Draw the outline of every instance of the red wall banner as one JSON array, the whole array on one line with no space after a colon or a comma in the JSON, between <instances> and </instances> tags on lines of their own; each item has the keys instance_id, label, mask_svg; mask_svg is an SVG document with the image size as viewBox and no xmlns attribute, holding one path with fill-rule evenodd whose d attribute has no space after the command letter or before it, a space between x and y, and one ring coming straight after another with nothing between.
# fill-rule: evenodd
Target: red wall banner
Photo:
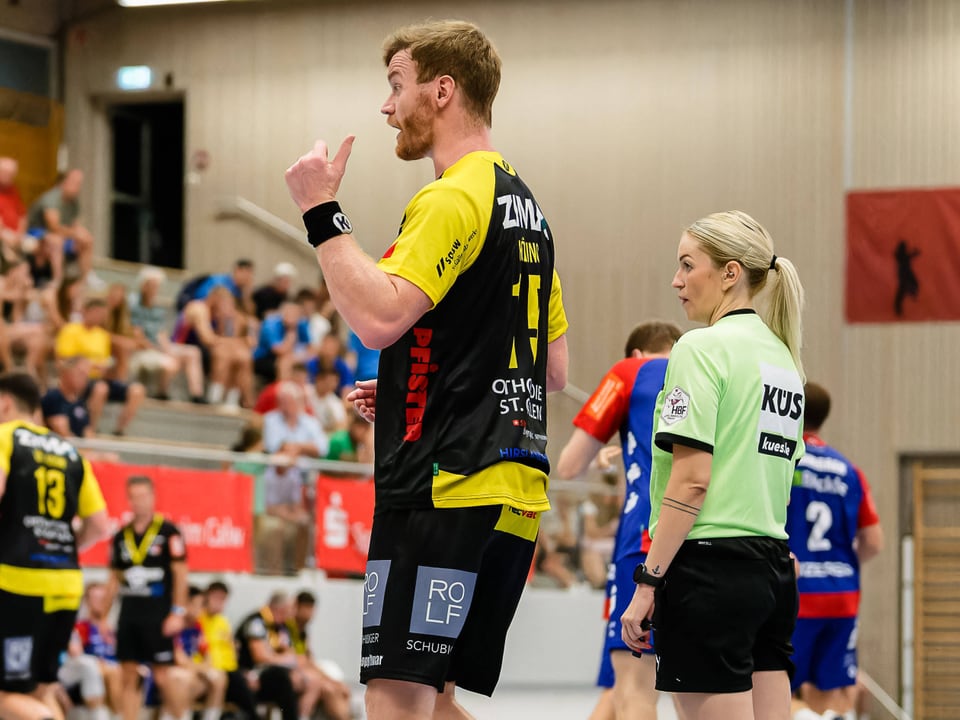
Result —
<instances>
[{"instance_id":1,"label":"red wall banner","mask_svg":"<svg viewBox=\"0 0 960 720\"><path fill-rule=\"evenodd\" d=\"M316 537L315 554L317 567L333 574L363 574L365 570L374 510L374 484L372 480L362 481L331 478L320 475L317 480L316 503Z\"/></svg>"},{"instance_id":2,"label":"red wall banner","mask_svg":"<svg viewBox=\"0 0 960 720\"><path fill-rule=\"evenodd\" d=\"M929 190L901 190L852 192L847 195L846 317L849 322L904 322L960 320L960 188Z\"/></svg>"},{"instance_id":3,"label":"red wall banner","mask_svg":"<svg viewBox=\"0 0 960 720\"><path fill-rule=\"evenodd\" d=\"M154 480L157 512L161 512L179 528L185 539L189 569L196 571L252 571L253 497L253 480L248 476L236 473L148 466L137 466L95 462L92 466L106 501L114 532L130 519L124 485L130 475L145 475ZM80 556L82 566L104 566L109 564L109 541L102 541Z\"/></svg>"}]
</instances>

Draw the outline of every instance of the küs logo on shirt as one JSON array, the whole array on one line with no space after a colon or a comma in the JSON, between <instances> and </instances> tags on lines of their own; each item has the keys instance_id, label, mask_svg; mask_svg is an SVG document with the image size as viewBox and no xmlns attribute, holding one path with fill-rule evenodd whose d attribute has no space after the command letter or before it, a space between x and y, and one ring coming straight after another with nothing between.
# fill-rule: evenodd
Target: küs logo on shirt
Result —
<instances>
[{"instance_id":1,"label":"k\u00fcs logo on shirt","mask_svg":"<svg viewBox=\"0 0 960 720\"><path fill-rule=\"evenodd\" d=\"M665 398L661 414L661 418L666 424L670 425L686 418L689 411L690 396L681 388L677 385Z\"/></svg>"}]
</instances>

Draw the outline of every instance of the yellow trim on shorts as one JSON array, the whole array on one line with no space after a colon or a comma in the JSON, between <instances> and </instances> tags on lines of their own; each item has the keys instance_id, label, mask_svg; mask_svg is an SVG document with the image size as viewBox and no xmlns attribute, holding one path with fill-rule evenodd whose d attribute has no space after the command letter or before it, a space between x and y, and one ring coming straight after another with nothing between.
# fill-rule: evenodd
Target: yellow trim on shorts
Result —
<instances>
[{"instance_id":1,"label":"yellow trim on shorts","mask_svg":"<svg viewBox=\"0 0 960 720\"><path fill-rule=\"evenodd\" d=\"M0 564L0 590L15 594L32 596L55 597L82 597L83 591L83 577L81 570L69 569L61 569L57 570L19 567L11 565Z\"/></svg>"},{"instance_id":2,"label":"yellow trim on shorts","mask_svg":"<svg viewBox=\"0 0 960 720\"><path fill-rule=\"evenodd\" d=\"M494 530L514 535L531 542L536 541L540 523L540 513L531 511L524 511L506 505L502 507L501 515Z\"/></svg>"},{"instance_id":3,"label":"yellow trim on shorts","mask_svg":"<svg viewBox=\"0 0 960 720\"><path fill-rule=\"evenodd\" d=\"M508 505L523 511L546 512L551 508L547 495L547 474L522 464L511 462L499 462L473 474L464 475L448 472L438 468L433 475L432 500L435 508L459 508L495 505Z\"/></svg>"},{"instance_id":4,"label":"yellow trim on shorts","mask_svg":"<svg viewBox=\"0 0 960 720\"><path fill-rule=\"evenodd\" d=\"M82 596L44 596L44 613L52 613L67 610L74 611L78 610L81 604Z\"/></svg>"}]
</instances>

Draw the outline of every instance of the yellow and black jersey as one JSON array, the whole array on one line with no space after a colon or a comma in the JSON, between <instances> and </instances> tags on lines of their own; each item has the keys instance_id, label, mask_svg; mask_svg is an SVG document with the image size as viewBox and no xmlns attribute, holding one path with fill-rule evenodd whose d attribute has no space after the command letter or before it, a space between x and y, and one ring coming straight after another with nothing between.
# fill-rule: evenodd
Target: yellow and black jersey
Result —
<instances>
[{"instance_id":1,"label":"yellow and black jersey","mask_svg":"<svg viewBox=\"0 0 960 720\"><path fill-rule=\"evenodd\" d=\"M547 345L567 332L559 279L554 269L554 245L550 228L530 190L497 152L476 152L466 155L418 193L407 206L398 237L378 264L382 270L416 284L434 305L400 340L382 352L379 372L376 447L376 510L393 508L462 507L502 504L532 512L547 511L546 402Z\"/></svg>"},{"instance_id":2,"label":"yellow and black jersey","mask_svg":"<svg viewBox=\"0 0 960 720\"><path fill-rule=\"evenodd\" d=\"M88 463L71 443L45 428L23 421L0 423L0 468L6 477L5 491L0 502L0 589L12 593L34 596L59 596L79 599L83 591L83 582L78 563L76 541L71 521L76 517L85 518L106 508L101 491Z\"/></svg>"}]
</instances>

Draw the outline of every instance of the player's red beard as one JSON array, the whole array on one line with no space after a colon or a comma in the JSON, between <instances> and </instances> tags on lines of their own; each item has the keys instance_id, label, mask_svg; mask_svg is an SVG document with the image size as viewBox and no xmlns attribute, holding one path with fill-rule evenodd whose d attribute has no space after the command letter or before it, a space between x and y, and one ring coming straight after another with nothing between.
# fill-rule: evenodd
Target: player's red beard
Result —
<instances>
[{"instance_id":1,"label":"player's red beard","mask_svg":"<svg viewBox=\"0 0 960 720\"><path fill-rule=\"evenodd\" d=\"M400 159L408 161L417 160L426 156L432 148L434 141L432 118L428 104L422 96L412 114L401 123L401 130L397 137L396 154Z\"/></svg>"}]
</instances>

